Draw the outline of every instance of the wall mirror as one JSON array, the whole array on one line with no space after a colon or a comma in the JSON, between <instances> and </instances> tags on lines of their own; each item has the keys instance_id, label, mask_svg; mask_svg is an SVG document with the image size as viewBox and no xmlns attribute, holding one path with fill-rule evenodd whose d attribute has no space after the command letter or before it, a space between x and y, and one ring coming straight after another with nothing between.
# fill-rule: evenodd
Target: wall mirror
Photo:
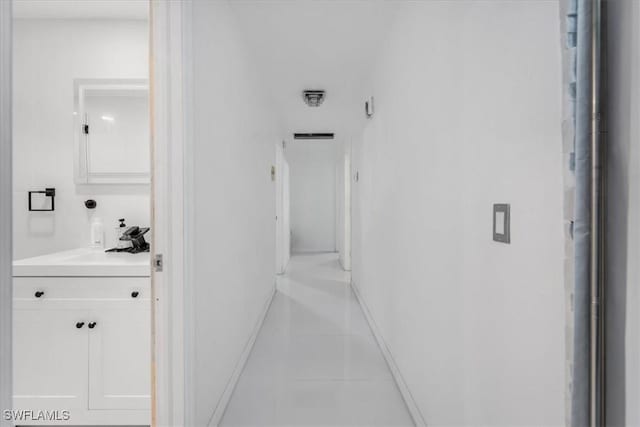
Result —
<instances>
[{"instance_id":1,"label":"wall mirror","mask_svg":"<svg viewBox=\"0 0 640 427\"><path fill-rule=\"evenodd\" d=\"M76 145L75 178L77 184L148 184L150 180L150 134L149 91L148 81L143 79L81 79L74 82L76 127Z\"/></svg>"}]
</instances>

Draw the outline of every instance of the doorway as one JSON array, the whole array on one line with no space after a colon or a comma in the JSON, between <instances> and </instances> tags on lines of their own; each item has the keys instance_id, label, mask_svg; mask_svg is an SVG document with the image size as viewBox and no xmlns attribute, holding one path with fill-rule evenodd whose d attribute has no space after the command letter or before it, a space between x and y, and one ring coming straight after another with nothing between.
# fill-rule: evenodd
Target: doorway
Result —
<instances>
[{"instance_id":1,"label":"doorway","mask_svg":"<svg viewBox=\"0 0 640 427\"><path fill-rule=\"evenodd\" d=\"M290 178L289 163L285 155L286 142L284 140L276 144L276 161L274 173L274 177L276 185L276 274L283 274L286 270L291 254L291 236L290 213Z\"/></svg>"},{"instance_id":2,"label":"doorway","mask_svg":"<svg viewBox=\"0 0 640 427\"><path fill-rule=\"evenodd\" d=\"M12 69L12 77L3 80L11 113L2 118L12 134L2 142L11 148L11 202L11 262L12 277L4 277L3 292L7 292L11 330L2 330L12 336L10 349L2 349L13 354L12 375L3 375L2 391L10 395L2 421L28 426L46 421L55 424L150 425L151 421L152 370L151 267L151 138L149 73L149 3L136 1L108 2L47 2L17 0L2 3L3 38L11 48L3 51L3 63Z\"/></svg>"},{"instance_id":3,"label":"doorway","mask_svg":"<svg viewBox=\"0 0 640 427\"><path fill-rule=\"evenodd\" d=\"M294 140L287 149L286 155L290 165L291 175L291 238L292 252L297 254L327 252L337 252L337 225L338 215L337 210L339 185L337 181L337 164L338 142L333 140Z\"/></svg>"}]
</instances>

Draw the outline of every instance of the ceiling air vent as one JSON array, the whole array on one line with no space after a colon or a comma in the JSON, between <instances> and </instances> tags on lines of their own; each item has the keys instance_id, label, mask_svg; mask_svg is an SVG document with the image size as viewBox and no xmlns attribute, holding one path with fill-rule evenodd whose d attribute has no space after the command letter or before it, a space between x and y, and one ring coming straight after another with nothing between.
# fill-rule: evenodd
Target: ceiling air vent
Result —
<instances>
[{"instance_id":1,"label":"ceiling air vent","mask_svg":"<svg viewBox=\"0 0 640 427\"><path fill-rule=\"evenodd\" d=\"M308 106L313 107L319 107L323 102L325 98L325 90L304 90L302 93L304 101Z\"/></svg>"},{"instance_id":2,"label":"ceiling air vent","mask_svg":"<svg viewBox=\"0 0 640 427\"><path fill-rule=\"evenodd\" d=\"M303 140L311 140L334 139L334 133L294 133L294 139Z\"/></svg>"}]
</instances>

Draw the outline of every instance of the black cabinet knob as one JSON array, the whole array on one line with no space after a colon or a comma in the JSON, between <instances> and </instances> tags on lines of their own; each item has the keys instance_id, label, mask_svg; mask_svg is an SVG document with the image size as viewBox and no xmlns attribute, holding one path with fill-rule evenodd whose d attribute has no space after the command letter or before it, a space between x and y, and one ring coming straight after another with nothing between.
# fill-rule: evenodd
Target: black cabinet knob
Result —
<instances>
[{"instance_id":1,"label":"black cabinet knob","mask_svg":"<svg viewBox=\"0 0 640 427\"><path fill-rule=\"evenodd\" d=\"M96 322L90 322L88 325L89 328L91 329L95 328L96 324Z\"/></svg>"},{"instance_id":2,"label":"black cabinet knob","mask_svg":"<svg viewBox=\"0 0 640 427\"><path fill-rule=\"evenodd\" d=\"M77 322L76 324L76 328L80 329L84 326L84 322Z\"/></svg>"},{"instance_id":3,"label":"black cabinet knob","mask_svg":"<svg viewBox=\"0 0 640 427\"><path fill-rule=\"evenodd\" d=\"M138 291L134 291L131 293L131 297L133 298L137 298L139 296L139 292Z\"/></svg>"},{"instance_id":4,"label":"black cabinet knob","mask_svg":"<svg viewBox=\"0 0 640 427\"><path fill-rule=\"evenodd\" d=\"M34 294L36 298L39 298L43 296L44 295L44 291L36 291L38 292L34 292L36 293Z\"/></svg>"}]
</instances>

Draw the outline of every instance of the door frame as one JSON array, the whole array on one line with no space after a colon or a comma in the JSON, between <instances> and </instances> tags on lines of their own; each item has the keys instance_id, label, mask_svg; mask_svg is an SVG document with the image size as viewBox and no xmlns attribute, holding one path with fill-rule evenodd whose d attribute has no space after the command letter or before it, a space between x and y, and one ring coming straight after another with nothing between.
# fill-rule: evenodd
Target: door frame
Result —
<instances>
[{"instance_id":1,"label":"door frame","mask_svg":"<svg viewBox=\"0 0 640 427\"><path fill-rule=\"evenodd\" d=\"M0 412L12 408L12 310L12 200L13 196L12 185L12 1L0 1ZM14 425L10 420L5 420L4 414L0 413L0 427L6 427Z\"/></svg>"},{"instance_id":2,"label":"door frame","mask_svg":"<svg viewBox=\"0 0 640 427\"><path fill-rule=\"evenodd\" d=\"M276 210L276 274L280 275L285 273L288 263L290 257L288 240L287 236L290 234L290 227L287 220L289 216L288 211L289 207L287 202L289 198L288 191L288 183L289 177L288 166L285 154L286 143L284 140L275 144L275 160Z\"/></svg>"},{"instance_id":3,"label":"door frame","mask_svg":"<svg viewBox=\"0 0 640 427\"><path fill-rule=\"evenodd\" d=\"M192 374L190 368L192 336L187 331L191 331L190 307L188 249L186 236L190 235L189 221L185 222L185 207L189 207L192 199L190 191L189 156L188 114L192 92L188 85L190 72L190 35L191 0L176 2L164 0L150 0L150 58L152 150L152 196L153 254L164 254L164 267L162 272L152 271L152 424L159 426L189 425L192 418L194 401L190 395ZM0 356L0 411L12 408L12 180L12 1L0 1ZM0 427L13 426L12 422L0 414Z\"/></svg>"},{"instance_id":4,"label":"door frame","mask_svg":"<svg viewBox=\"0 0 640 427\"><path fill-rule=\"evenodd\" d=\"M192 425L195 412L193 393L193 311L193 299L191 281L191 254L193 214L192 139L190 128L193 94L192 88L191 33L192 1L150 0L151 62L150 66L152 131L152 252L154 259L161 253L163 262L162 271L152 271L152 426L177 426Z\"/></svg>"},{"instance_id":5,"label":"door frame","mask_svg":"<svg viewBox=\"0 0 640 427\"><path fill-rule=\"evenodd\" d=\"M352 240L352 198L351 161L351 153L352 139L349 137L348 145L344 150L341 167L343 167L344 171L344 230L343 234L344 244L344 263L343 267L345 271L351 271L352 267L352 258L351 254Z\"/></svg>"}]
</instances>

